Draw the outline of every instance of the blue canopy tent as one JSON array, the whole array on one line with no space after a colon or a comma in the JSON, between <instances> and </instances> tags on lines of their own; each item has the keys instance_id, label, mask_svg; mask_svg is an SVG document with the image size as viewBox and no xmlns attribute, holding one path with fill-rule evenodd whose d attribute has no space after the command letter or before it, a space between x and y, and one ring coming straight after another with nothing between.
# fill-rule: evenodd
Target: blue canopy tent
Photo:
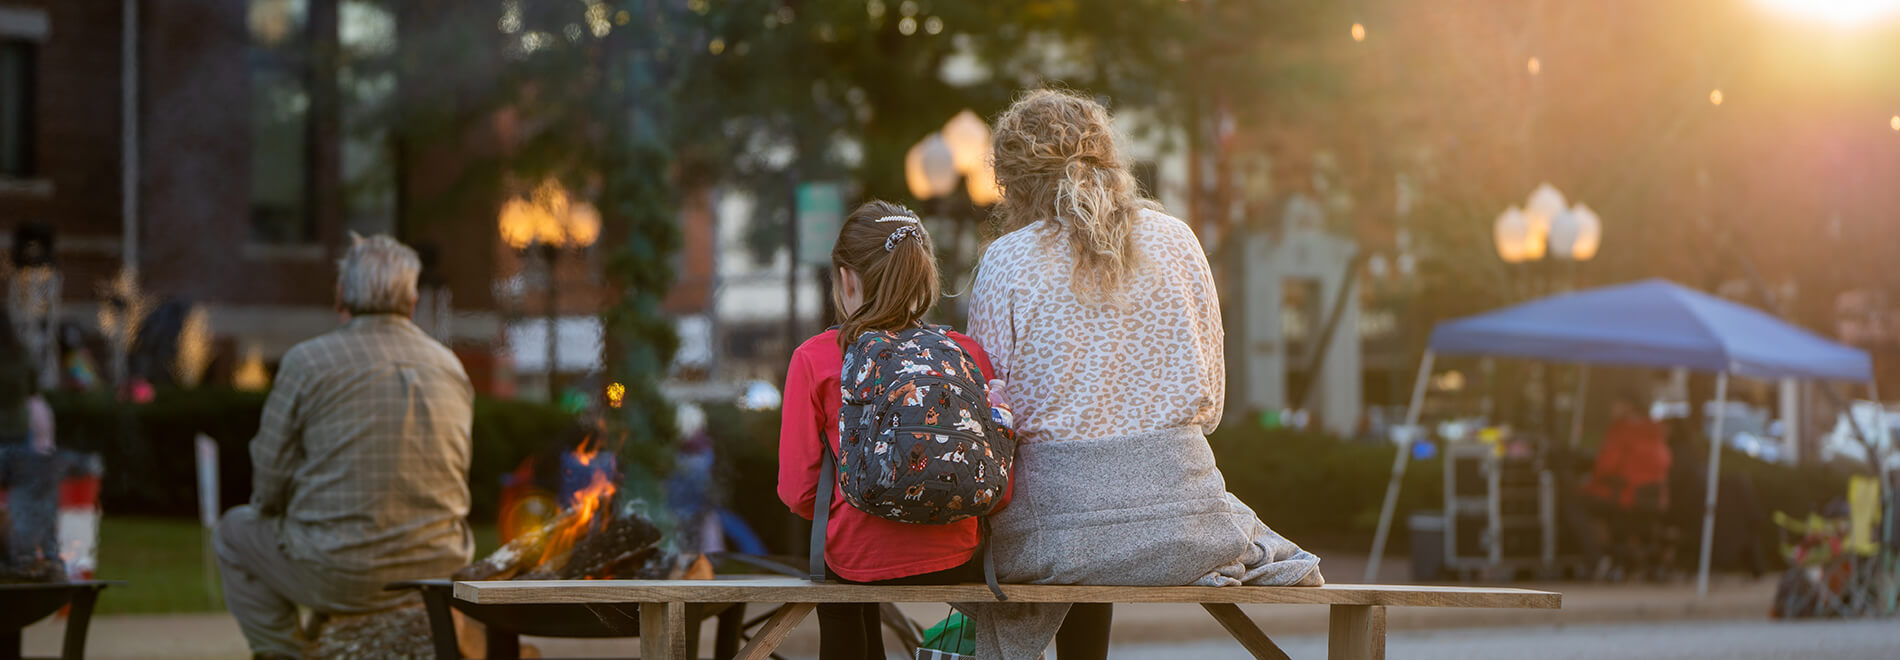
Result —
<instances>
[{"instance_id":1,"label":"blue canopy tent","mask_svg":"<svg viewBox=\"0 0 1900 660\"><path fill-rule=\"evenodd\" d=\"M1866 352L1838 344L1760 311L1659 279L1655 279L1558 295L1439 324L1434 329L1412 393L1405 428L1415 430L1434 357L1441 355L1494 356L1567 363L1690 369L1718 374L1717 399L1726 402L1728 375L1770 380L1793 379L1873 383L1871 360ZM1712 441L1697 593L1706 593L1721 443ZM1377 569L1396 504L1398 488L1410 452L1401 450L1396 459L1375 539L1368 580ZM1572 428L1573 435L1580 432L1581 406ZM1718 416L1716 436L1722 435Z\"/></svg>"}]
</instances>

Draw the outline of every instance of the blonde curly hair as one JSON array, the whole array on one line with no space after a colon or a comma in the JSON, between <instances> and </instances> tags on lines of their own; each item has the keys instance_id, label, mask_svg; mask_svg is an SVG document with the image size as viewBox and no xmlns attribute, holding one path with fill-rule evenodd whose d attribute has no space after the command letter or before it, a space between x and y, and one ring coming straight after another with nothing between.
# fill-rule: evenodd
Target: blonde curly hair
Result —
<instances>
[{"instance_id":1,"label":"blonde curly hair","mask_svg":"<svg viewBox=\"0 0 1900 660\"><path fill-rule=\"evenodd\" d=\"M1114 299L1135 262L1130 239L1136 217L1142 209L1159 209L1158 205L1140 197L1138 182L1118 149L1108 110L1094 100L1066 91L1042 88L1025 94L998 118L993 135L994 168L1003 196L993 215L994 228L1000 235L1046 219L1054 222L1077 260L1071 288L1084 300Z\"/></svg>"}]
</instances>

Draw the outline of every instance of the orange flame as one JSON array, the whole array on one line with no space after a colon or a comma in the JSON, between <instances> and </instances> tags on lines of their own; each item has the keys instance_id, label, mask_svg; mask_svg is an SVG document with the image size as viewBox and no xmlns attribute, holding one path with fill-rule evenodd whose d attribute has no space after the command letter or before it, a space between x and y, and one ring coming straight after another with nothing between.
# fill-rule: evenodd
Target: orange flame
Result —
<instances>
[{"instance_id":1,"label":"orange flame","mask_svg":"<svg viewBox=\"0 0 1900 660\"><path fill-rule=\"evenodd\" d=\"M574 493L569 510L561 519L557 529L551 534L538 564L543 567L557 567L565 565L575 544L590 533L603 528L607 517L600 515L618 489L605 471L595 471L589 485ZM589 437L573 454L581 465L588 465L600 450Z\"/></svg>"},{"instance_id":2,"label":"orange flame","mask_svg":"<svg viewBox=\"0 0 1900 660\"><path fill-rule=\"evenodd\" d=\"M583 467L590 466L592 461L599 454L599 445L591 436L583 440L579 447L575 450L574 455L578 463Z\"/></svg>"}]
</instances>

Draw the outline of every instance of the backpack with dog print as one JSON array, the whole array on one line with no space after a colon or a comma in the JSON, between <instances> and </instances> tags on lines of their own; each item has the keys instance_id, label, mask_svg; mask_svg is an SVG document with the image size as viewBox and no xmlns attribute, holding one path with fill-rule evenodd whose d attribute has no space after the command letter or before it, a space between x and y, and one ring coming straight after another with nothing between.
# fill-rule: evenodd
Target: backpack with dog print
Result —
<instances>
[{"instance_id":1,"label":"backpack with dog print","mask_svg":"<svg viewBox=\"0 0 1900 660\"><path fill-rule=\"evenodd\" d=\"M988 403L983 376L974 360L941 327L923 327L894 331L865 331L845 353L842 371L837 483L849 504L876 517L917 524L947 524L990 513L1001 502L1010 477L1015 447L1013 433Z\"/></svg>"}]
</instances>

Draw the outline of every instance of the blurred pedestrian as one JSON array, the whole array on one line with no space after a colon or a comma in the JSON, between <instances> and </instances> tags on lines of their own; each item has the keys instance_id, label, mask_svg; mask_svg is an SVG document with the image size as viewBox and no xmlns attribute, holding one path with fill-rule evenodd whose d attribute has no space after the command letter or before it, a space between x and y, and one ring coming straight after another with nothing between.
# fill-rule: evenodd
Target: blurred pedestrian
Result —
<instances>
[{"instance_id":1,"label":"blurred pedestrian","mask_svg":"<svg viewBox=\"0 0 1900 660\"><path fill-rule=\"evenodd\" d=\"M445 577L469 562L474 543L466 522L473 390L462 366L447 348L412 323L420 264L414 251L386 236L354 239L340 264L336 296L345 325L294 347L284 356L251 447L254 476L252 503L232 509L218 526L214 540L227 603L256 657L293 658L302 655L297 606L307 607L321 615L370 613L413 601L413 592L383 590L393 580Z\"/></svg>"},{"instance_id":2,"label":"blurred pedestrian","mask_svg":"<svg viewBox=\"0 0 1900 660\"><path fill-rule=\"evenodd\" d=\"M37 396L36 373L32 357L14 330L10 310L0 306L0 444L21 443L28 439L30 427L28 401Z\"/></svg>"},{"instance_id":3,"label":"blurred pedestrian","mask_svg":"<svg viewBox=\"0 0 1900 660\"><path fill-rule=\"evenodd\" d=\"M1668 478L1672 457L1663 427L1648 417L1636 396L1624 393L1616 396L1611 405L1611 423L1596 457L1594 468L1583 488L1586 502L1596 521L1598 538L1605 541L1599 545L1596 559L1598 579L1611 577L1617 571L1639 570L1655 558L1654 544L1658 538L1656 528L1663 520L1669 501Z\"/></svg>"}]
</instances>

